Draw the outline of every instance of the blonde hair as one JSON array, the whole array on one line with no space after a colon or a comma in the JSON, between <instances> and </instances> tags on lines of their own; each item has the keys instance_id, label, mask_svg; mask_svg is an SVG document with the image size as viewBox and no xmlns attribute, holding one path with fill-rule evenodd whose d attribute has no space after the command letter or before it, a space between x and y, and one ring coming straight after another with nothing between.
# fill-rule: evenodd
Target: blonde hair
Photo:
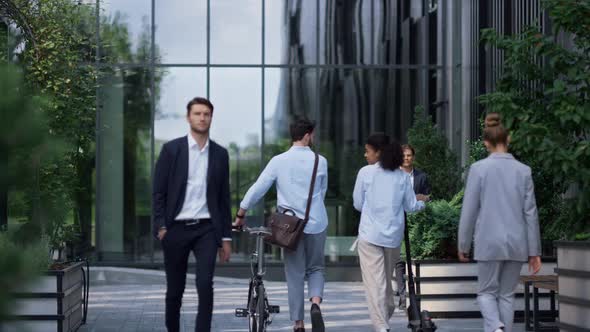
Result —
<instances>
[{"instance_id":1,"label":"blonde hair","mask_svg":"<svg viewBox=\"0 0 590 332\"><path fill-rule=\"evenodd\" d=\"M484 123L483 139L488 142L493 146L500 144L507 145L508 141L508 131L504 127L501 122L501 118L499 114L495 112L487 113Z\"/></svg>"}]
</instances>

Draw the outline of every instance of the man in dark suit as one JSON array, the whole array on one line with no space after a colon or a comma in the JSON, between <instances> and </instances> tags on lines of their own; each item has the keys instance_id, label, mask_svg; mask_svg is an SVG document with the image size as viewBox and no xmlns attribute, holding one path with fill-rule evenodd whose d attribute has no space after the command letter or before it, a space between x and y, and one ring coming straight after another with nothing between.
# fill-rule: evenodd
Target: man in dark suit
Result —
<instances>
[{"instance_id":1,"label":"man in dark suit","mask_svg":"<svg viewBox=\"0 0 590 332\"><path fill-rule=\"evenodd\" d=\"M430 195L431 189L426 173L416 168L414 168L415 152L414 148L410 144L406 144L402 146L404 155L403 156L403 160L402 169L409 174L412 182L415 194Z\"/></svg>"},{"instance_id":2,"label":"man in dark suit","mask_svg":"<svg viewBox=\"0 0 590 332\"><path fill-rule=\"evenodd\" d=\"M210 331L213 306L213 278L217 251L222 262L228 262L231 251L231 222L229 180L229 159L227 150L208 138L214 107L208 99L196 97L187 104L187 120L190 126L189 135L175 139L164 144L156 164L153 183L153 225L154 235L160 240L163 250L167 284L166 299L166 325L169 331L179 331L180 311L185 285L189 253L192 251L196 259L196 284L198 295L198 311L195 330L201 332Z\"/></svg>"},{"instance_id":3,"label":"man in dark suit","mask_svg":"<svg viewBox=\"0 0 590 332\"><path fill-rule=\"evenodd\" d=\"M410 144L402 145L403 153L403 163L401 168L410 175L411 180L415 194L430 195L431 189L426 173L416 168L414 168L415 152L414 148ZM403 277L405 274L405 262L400 258L396 263L396 281L398 288L398 292L400 297L399 306L400 309L405 309L406 303L406 293L405 282Z\"/></svg>"}]
</instances>

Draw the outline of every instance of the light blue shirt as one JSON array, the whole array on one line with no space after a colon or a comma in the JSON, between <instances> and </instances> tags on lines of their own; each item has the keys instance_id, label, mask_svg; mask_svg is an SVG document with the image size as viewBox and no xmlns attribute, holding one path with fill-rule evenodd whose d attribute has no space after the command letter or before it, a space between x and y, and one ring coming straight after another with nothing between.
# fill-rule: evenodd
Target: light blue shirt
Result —
<instances>
[{"instance_id":1,"label":"light blue shirt","mask_svg":"<svg viewBox=\"0 0 590 332\"><path fill-rule=\"evenodd\" d=\"M240 207L246 210L258 202L276 181L277 203L279 209L291 209L299 218L304 219L315 158L314 152L309 147L293 146L287 151L272 158L267 165L257 180L250 188L241 202ZM316 180L312 197L312 201L308 223L304 229L304 233L311 234L317 234L322 232L327 228L328 220L327 213L324 203L328 183L327 162L323 156L319 156L319 160Z\"/></svg>"},{"instance_id":2,"label":"light blue shirt","mask_svg":"<svg viewBox=\"0 0 590 332\"><path fill-rule=\"evenodd\" d=\"M409 174L399 169L393 171L384 169L378 164L364 166L358 173L353 194L354 208L361 212L361 218L358 238L375 245L390 248L400 247L404 232L404 212L415 212L424 208L424 202L417 200L411 182Z\"/></svg>"}]
</instances>

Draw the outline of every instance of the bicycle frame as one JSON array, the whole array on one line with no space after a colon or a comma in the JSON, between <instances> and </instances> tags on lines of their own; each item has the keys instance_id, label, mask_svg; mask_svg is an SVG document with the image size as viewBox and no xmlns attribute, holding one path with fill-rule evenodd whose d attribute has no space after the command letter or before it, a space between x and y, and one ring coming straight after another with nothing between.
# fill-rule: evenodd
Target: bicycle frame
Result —
<instances>
[{"instance_id":1,"label":"bicycle frame","mask_svg":"<svg viewBox=\"0 0 590 332\"><path fill-rule=\"evenodd\" d=\"M251 332L262 332L266 331L266 327L272 323L272 318L270 314L279 313L280 309L279 306L273 306L269 305L263 281L263 277L266 273L264 265L264 244L263 237L270 231L262 227L258 228L247 228L244 230L256 236L256 248L251 257L251 276L248 293L247 308L237 308L234 314L238 317L249 317L249 328Z\"/></svg>"},{"instance_id":2,"label":"bicycle frame","mask_svg":"<svg viewBox=\"0 0 590 332\"><path fill-rule=\"evenodd\" d=\"M256 250L254 254L252 254L256 256L257 263L256 261L257 269L256 273L253 273L253 277L258 277L262 278L264 275L266 271L264 269L264 242L262 238L262 236L258 235L256 239Z\"/></svg>"}]
</instances>

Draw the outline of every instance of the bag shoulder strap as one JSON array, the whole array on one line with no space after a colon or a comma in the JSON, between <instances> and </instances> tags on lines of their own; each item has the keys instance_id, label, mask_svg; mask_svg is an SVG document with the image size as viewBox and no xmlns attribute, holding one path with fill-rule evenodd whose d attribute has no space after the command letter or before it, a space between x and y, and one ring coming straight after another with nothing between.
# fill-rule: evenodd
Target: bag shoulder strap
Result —
<instances>
[{"instance_id":1,"label":"bag shoulder strap","mask_svg":"<svg viewBox=\"0 0 590 332\"><path fill-rule=\"evenodd\" d=\"M310 188L308 198L305 215L304 222L307 222L309 219L310 207L311 207L313 192L314 189L317 172L319 161L319 156L317 152L314 152L315 156L314 166L312 175Z\"/></svg>"}]
</instances>

